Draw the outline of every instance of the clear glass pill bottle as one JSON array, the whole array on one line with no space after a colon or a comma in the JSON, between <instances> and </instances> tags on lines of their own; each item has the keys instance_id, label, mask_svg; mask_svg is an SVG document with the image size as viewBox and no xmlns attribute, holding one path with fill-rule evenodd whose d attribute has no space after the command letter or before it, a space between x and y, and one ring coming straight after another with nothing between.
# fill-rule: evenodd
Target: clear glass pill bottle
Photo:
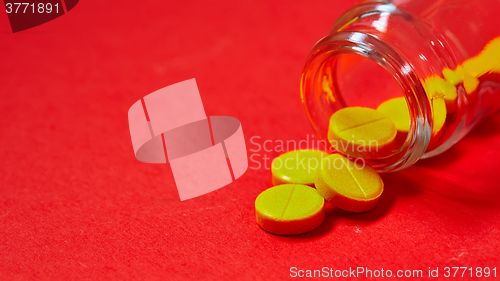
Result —
<instances>
[{"instance_id":1,"label":"clear glass pill bottle","mask_svg":"<svg viewBox=\"0 0 500 281\"><path fill-rule=\"evenodd\" d=\"M481 121L497 111L500 106L500 0L473 1L469 0L412 0L374 1L361 2L346 12L336 21L329 34L316 43L308 57L301 78L301 99L309 119L318 136L324 140L328 140L329 120L333 113L345 107L367 107L375 109L385 101L395 98L404 99L409 117L407 132L398 132L396 144L389 154L376 159L366 159L370 165L380 172L396 171L409 167L420 159L437 155L447 150L464 136Z\"/></svg>"}]
</instances>

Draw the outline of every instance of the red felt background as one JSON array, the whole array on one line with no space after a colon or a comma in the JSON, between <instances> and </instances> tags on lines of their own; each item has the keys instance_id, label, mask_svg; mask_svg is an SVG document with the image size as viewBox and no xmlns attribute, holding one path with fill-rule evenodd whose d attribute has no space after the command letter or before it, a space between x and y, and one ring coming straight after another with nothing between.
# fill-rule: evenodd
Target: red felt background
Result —
<instances>
[{"instance_id":1,"label":"red felt background","mask_svg":"<svg viewBox=\"0 0 500 281\"><path fill-rule=\"evenodd\" d=\"M250 163L250 169L236 182L204 196L180 203L169 166L141 163L135 159L128 130L127 110L134 102L157 89L191 78L196 77L207 115L232 115L241 121L248 149L256 149L250 138L261 144L266 140L302 140L312 136L313 132L302 109L299 96L299 78L304 61L313 44L327 33L333 23L354 1L90 1L82 1L69 13L43 25L15 34L11 32L6 12L0 14L0 280L97 280L120 279L158 280L274 280L290 278L290 268L307 269L365 267L372 269L423 269L425 277L429 267L438 268L442 278L445 266L499 267L500 191L499 184L500 116L492 117L443 155L424 161L405 171L383 175L386 189L376 208L362 215L330 209L323 225L310 233L291 237L275 236L260 229L254 221L254 199L271 184L270 171ZM248 152L257 159L277 157L278 152Z\"/></svg>"}]
</instances>

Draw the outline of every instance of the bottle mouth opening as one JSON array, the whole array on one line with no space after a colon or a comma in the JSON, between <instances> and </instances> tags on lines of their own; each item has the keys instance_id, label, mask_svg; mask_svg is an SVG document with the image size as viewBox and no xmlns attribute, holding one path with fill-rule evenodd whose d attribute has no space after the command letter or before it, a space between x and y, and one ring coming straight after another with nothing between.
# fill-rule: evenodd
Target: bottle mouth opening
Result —
<instances>
[{"instance_id":1,"label":"bottle mouth opening","mask_svg":"<svg viewBox=\"0 0 500 281\"><path fill-rule=\"evenodd\" d=\"M373 36L357 32L342 31L327 36L318 42L311 52L303 70L301 78L301 97L304 108L311 123L318 136L327 142L330 151L336 151L328 139L329 121L333 113L345 107L366 107L376 109L382 102L395 98L405 100L410 119L409 127L398 131L395 141L397 143L391 151L375 159L365 159L368 165L380 172L388 172L400 170L410 166L420 159L424 154L429 144L432 132L432 112L422 84L411 65L391 47ZM348 153L342 153L355 158L364 158Z\"/></svg>"}]
</instances>

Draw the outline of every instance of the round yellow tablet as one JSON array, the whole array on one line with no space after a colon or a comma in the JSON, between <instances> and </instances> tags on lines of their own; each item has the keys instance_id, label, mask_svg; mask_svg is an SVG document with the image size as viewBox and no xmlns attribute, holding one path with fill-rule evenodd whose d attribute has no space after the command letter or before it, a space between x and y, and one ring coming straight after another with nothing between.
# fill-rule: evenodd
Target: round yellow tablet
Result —
<instances>
[{"instance_id":1,"label":"round yellow tablet","mask_svg":"<svg viewBox=\"0 0 500 281\"><path fill-rule=\"evenodd\" d=\"M256 220L259 226L268 232L280 235L292 235L304 233L312 230L319 226L324 220L324 200L315 189L305 185L295 184L285 184L272 187L264 191L257 197L255 202Z\"/></svg>"},{"instance_id":2,"label":"round yellow tablet","mask_svg":"<svg viewBox=\"0 0 500 281\"><path fill-rule=\"evenodd\" d=\"M338 154L333 154L322 161L322 169L318 172L318 177L315 183L318 193L326 200L330 202L335 206L346 211L357 212L364 212L373 208L378 201L383 191L384 185L382 180L376 171L368 166L364 165L363 161L358 161L354 162Z\"/></svg>"},{"instance_id":3,"label":"round yellow tablet","mask_svg":"<svg viewBox=\"0 0 500 281\"><path fill-rule=\"evenodd\" d=\"M377 110L387 116L393 122L396 127L397 131L403 133L408 133L410 126L410 116L408 108L406 101L404 97L398 97L396 98L390 99L380 104Z\"/></svg>"},{"instance_id":4,"label":"round yellow tablet","mask_svg":"<svg viewBox=\"0 0 500 281\"><path fill-rule=\"evenodd\" d=\"M387 116L376 110L370 108L358 107L347 107L337 111L331 116L329 125L328 138L331 145L340 152L353 157L371 159L379 158L390 155L394 147L393 142L396 136L397 132L395 125Z\"/></svg>"},{"instance_id":5,"label":"round yellow tablet","mask_svg":"<svg viewBox=\"0 0 500 281\"><path fill-rule=\"evenodd\" d=\"M271 168L272 174L272 181L273 185L287 184L292 183L308 185L314 188L314 182L316 177L317 171L320 167L321 161L329 155L328 153L322 151L309 149L307 150L301 150L291 151L283 154L273 160Z\"/></svg>"}]
</instances>

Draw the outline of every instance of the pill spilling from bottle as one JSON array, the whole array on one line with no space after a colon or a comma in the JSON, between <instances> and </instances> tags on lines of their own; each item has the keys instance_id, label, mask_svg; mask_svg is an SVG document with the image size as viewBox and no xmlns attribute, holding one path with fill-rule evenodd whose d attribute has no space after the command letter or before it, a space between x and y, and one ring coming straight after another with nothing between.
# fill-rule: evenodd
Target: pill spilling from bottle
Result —
<instances>
[{"instance_id":1,"label":"pill spilling from bottle","mask_svg":"<svg viewBox=\"0 0 500 281\"><path fill-rule=\"evenodd\" d=\"M323 222L325 215L323 209L325 199L338 208L356 213L369 211L375 207L384 190L384 183L376 171L364 162L364 160L375 160L390 157L399 150L407 140L413 125L408 100L403 95L387 99L374 108L357 106L340 108L330 116L328 131L328 142L339 153L331 154L316 150L291 151L276 158L272 165L272 182L274 186L261 193L255 201L256 219L259 226L269 232L281 235L301 234L313 230ZM483 81L500 78L500 36L490 41L479 54L466 60L453 69L443 68L442 73L430 75L419 81L427 98L430 111L430 139L426 151L434 149L443 143L453 132L459 119L457 113L461 105L461 94L466 95L468 104L474 104L476 99L488 99L480 92ZM333 98L330 74L322 78L322 89ZM356 159L363 160L363 165L356 164Z\"/></svg>"}]
</instances>

